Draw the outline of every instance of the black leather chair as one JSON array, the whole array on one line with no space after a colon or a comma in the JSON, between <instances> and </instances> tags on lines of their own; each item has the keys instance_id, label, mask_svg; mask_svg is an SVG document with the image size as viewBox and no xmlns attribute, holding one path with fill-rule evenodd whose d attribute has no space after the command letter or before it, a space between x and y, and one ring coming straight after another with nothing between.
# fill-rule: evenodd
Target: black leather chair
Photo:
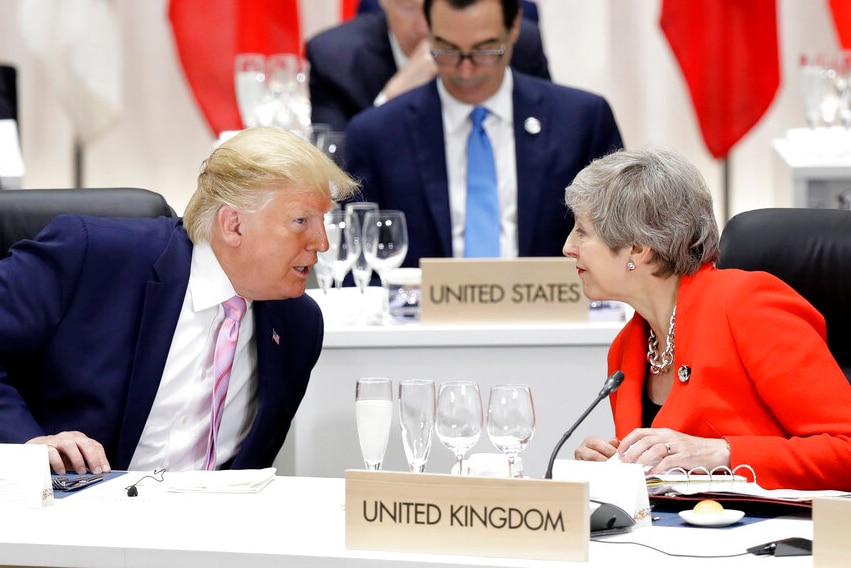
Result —
<instances>
[{"instance_id":1,"label":"black leather chair","mask_svg":"<svg viewBox=\"0 0 851 568\"><path fill-rule=\"evenodd\" d=\"M19 122L18 111L17 76L15 67L7 65L0 65L0 119L13 119ZM19 132L20 130L20 122L19 124Z\"/></svg>"},{"instance_id":2,"label":"black leather chair","mask_svg":"<svg viewBox=\"0 0 851 568\"><path fill-rule=\"evenodd\" d=\"M851 211L834 209L768 208L743 212L729 220L722 233L719 267L767 271L785 281L822 313L826 320L828 347L847 376L851 381Z\"/></svg>"},{"instance_id":3,"label":"black leather chair","mask_svg":"<svg viewBox=\"0 0 851 568\"><path fill-rule=\"evenodd\" d=\"M137 188L75 188L71 189L6 190L0 190L0 258L6 257L10 247L19 240L33 237L56 215L64 213L73 213L107 217L156 217L163 216L172 217L176 214L162 195L149 190Z\"/></svg>"}]
</instances>

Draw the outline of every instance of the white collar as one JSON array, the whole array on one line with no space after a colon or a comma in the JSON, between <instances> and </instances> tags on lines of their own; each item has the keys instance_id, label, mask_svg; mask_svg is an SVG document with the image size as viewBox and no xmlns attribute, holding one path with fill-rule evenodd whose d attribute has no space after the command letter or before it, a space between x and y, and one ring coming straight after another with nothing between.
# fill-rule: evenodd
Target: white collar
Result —
<instances>
[{"instance_id":1,"label":"white collar","mask_svg":"<svg viewBox=\"0 0 851 568\"><path fill-rule=\"evenodd\" d=\"M209 243L203 242L194 245L192 254L190 275L188 284L191 297L193 311L198 312L220 304L236 295L232 284L220 264Z\"/></svg>"},{"instance_id":2,"label":"white collar","mask_svg":"<svg viewBox=\"0 0 851 568\"><path fill-rule=\"evenodd\" d=\"M401 69L408 63L408 58L400 46L398 41L395 37L392 32L388 31L388 35L394 60L397 70Z\"/></svg>"},{"instance_id":3,"label":"white collar","mask_svg":"<svg viewBox=\"0 0 851 568\"><path fill-rule=\"evenodd\" d=\"M513 126L513 102L512 98L513 86L513 77L510 68L506 67L503 81L495 94L480 105L471 105L457 100L448 92L440 79L438 77L437 85L442 107L442 111L447 129L446 135L450 135L464 128L469 129L468 117L476 106L483 106L500 120Z\"/></svg>"}]
</instances>

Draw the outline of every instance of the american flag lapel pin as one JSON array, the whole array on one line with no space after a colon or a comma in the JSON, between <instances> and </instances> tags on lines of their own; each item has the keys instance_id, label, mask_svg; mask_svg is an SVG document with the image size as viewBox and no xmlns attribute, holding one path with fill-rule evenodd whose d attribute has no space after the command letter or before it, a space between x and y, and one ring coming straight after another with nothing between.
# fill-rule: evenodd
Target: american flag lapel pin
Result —
<instances>
[{"instance_id":1,"label":"american flag lapel pin","mask_svg":"<svg viewBox=\"0 0 851 568\"><path fill-rule=\"evenodd\" d=\"M271 337L275 344L278 345L280 344L280 339L279 335L274 328L273 328Z\"/></svg>"}]
</instances>

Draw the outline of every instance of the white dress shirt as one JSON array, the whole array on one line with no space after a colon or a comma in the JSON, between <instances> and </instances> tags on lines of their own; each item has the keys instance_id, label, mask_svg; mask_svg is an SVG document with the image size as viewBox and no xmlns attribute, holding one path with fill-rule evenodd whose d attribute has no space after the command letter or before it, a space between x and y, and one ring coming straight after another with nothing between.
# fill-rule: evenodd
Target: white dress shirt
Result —
<instances>
[{"instance_id":1,"label":"white dress shirt","mask_svg":"<svg viewBox=\"0 0 851 568\"><path fill-rule=\"evenodd\" d=\"M193 247L189 282L159 387L150 413L130 465L129 470L144 471L162 468L172 471L203 469L211 425L212 397L215 380L213 369L213 356L217 331L225 317L221 303L237 294L209 245L201 242ZM252 340L254 329L252 303L247 301L247 310L240 323L239 336L220 428L217 437L217 459L219 465L232 458L249 429L257 412L256 379L256 349Z\"/></svg>"},{"instance_id":2,"label":"white dress shirt","mask_svg":"<svg viewBox=\"0 0 851 568\"><path fill-rule=\"evenodd\" d=\"M513 115L513 77L508 67L500 88L493 96L482 104L489 111L483 125L489 137L494 154L498 187L501 225L500 245L502 258L514 258L518 256L517 217L517 181ZM438 90L441 101L452 226L453 257L464 257L464 235L466 204L467 144L472 127L470 114L475 107L459 101L450 95L439 79Z\"/></svg>"}]
</instances>

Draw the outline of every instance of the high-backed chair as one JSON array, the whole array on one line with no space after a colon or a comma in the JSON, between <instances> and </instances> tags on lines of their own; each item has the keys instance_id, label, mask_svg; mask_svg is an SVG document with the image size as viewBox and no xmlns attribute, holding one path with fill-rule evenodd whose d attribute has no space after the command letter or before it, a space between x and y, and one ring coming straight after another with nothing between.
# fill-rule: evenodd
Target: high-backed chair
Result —
<instances>
[{"instance_id":1,"label":"high-backed chair","mask_svg":"<svg viewBox=\"0 0 851 568\"><path fill-rule=\"evenodd\" d=\"M22 239L34 237L56 214L73 213L107 217L144 217L175 216L175 211L171 208L162 195L149 190L137 188L76 188L72 189L6 190L0 190L0 258L7 256L8 250L14 243Z\"/></svg>"},{"instance_id":2,"label":"high-backed chair","mask_svg":"<svg viewBox=\"0 0 851 568\"><path fill-rule=\"evenodd\" d=\"M17 74L15 67L8 65L0 65L0 119L10 119L19 120L18 113Z\"/></svg>"},{"instance_id":3,"label":"high-backed chair","mask_svg":"<svg viewBox=\"0 0 851 568\"><path fill-rule=\"evenodd\" d=\"M730 219L722 233L719 267L767 271L785 281L822 313L826 320L828 347L847 376L851 381L851 211L834 209L771 208L743 212Z\"/></svg>"}]
</instances>

